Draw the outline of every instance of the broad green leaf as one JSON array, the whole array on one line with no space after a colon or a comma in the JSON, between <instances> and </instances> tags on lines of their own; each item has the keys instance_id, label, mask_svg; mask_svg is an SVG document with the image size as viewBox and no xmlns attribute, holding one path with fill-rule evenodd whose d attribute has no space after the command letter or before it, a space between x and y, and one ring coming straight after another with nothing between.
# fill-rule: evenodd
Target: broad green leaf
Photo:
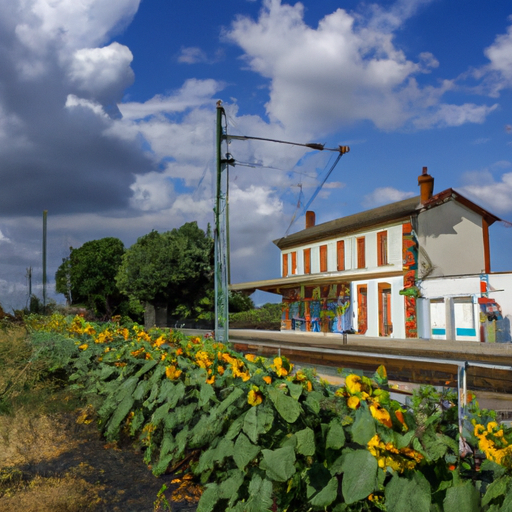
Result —
<instances>
[{"instance_id":1,"label":"broad green leaf","mask_svg":"<svg viewBox=\"0 0 512 512\"><path fill-rule=\"evenodd\" d=\"M130 411L134 403L134 399L131 395L127 395L117 407L109 421L108 424L106 433L108 438L111 439L117 437L118 432L120 424Z\"/></svg>"},{"instance_id":2,"label":"broad green leaf","mask_svg":"<svg viewBox=\"0 0 512 512\"><path fill-rule=\"evenodd\" d=\"M286 383L290 392L290 396L296 400L298 400L301 395L303 391L303 388L301 384L298 384L287 381Z\"/></svg>"},{"instance_id":3,"label":"broad green leaf","mask_svg":"<svg viewBox=\"0 0 512 512\"><path fill-rule=\"evenodd\" d=\"M302 409L299 403L293 398L284 394L282 391L275 388L269 387L268 392L269 392L269 396L275 407L277 411L283 419L289 423L294 423L299 416Z\"/></svg>"},{"instance_id":4,"label":"broad green leaf","mask_svg":"<svg viewBox=\"0 0 512 512\"><path fill-rule=\"evenodd\" d=\"M152 417L151 421L154 425L158 425L167 415L169 413L169 409L170 407L168 403L164 403L164 404L157 408L153 414Z\"/></svg>"},{"instance_id":5,"label":"broad green leaf","mask_svg":"<svg viewBox=\"0 0 512 512\"><path fill-rule=\"evenodd\" d=\"M133 393L133 397L135 401L141 400L143 399L149 389L149 381L147 380L142 380L144 381L140 381L137 387Z\"/></svg>"},{"instance_id":6,"label":"broad green leaf","mask_svg":"<svg viewBox=\"0 0 512 512\"><path fill-rule=\"evenodd\" d=\"M219 484L219 499L228 499L230 503L234 503L237 497L237 493L244 480L244 472L237 470L232 470L230 473L230 477Z\"/></svg>"},{"instance_id":7,"label":"broad green leaf","mask_svg":"<svg viewBox=\"0 0 512 512\"><path fill-rule=\"evenodd\" d=\"M194 474L200 475L202 473L213 468L216 454L217 454L216 448L211 448L201 453L197 466L194 469Z\"/></svg>"},{"instance_id":8,"label":"broad green leaf","mask_svg":"<svg viewBox=\"0 0 512 512\"><path fill-rule=\"evenodd\" d=\"M263 449L262 451L263 458L260 464L260 468L266 471L267 477L271 480L282 482L286 482L296 471L295 465L295 452L292 446L287 446L274 450Z\"/></svg>"},{"instance_id":9,"label":"broad green leaf","mask_svg":"<svg viewBox=\"0 0 512 512\"><path fill-rule=\"evenodd\" d=\"M324 399L324 395L321 393L317 391L313 391L309 393L308 392L306 400L304 402L309 409L317 416L320 411L320 402Z\"/></svg>"},{"instance_id":10,"label":"broad green leaf","mask_svg":"<svg viewBox=\"0 0 512 512\"><path fill-rule=\"evenodd\" d=\"M222 463L225 458L234 456L234 442L223 437L220 441L217 447L215 452L214 461L217 462Z\"/></svg>"},{"instance_id":11,"label":"broad green leaf","mask_svg":"<svg viewBox=\"0 0 512 512\"><path fill-rule=\"evenodd\" d=\"M507 487L512 480L509 476L506 476L494 481L488 486L485 494L482 500L482 504L483 506L487 505L495 498L505 495Z\"/></svg>"},{"instance_id":12,"label":"broad green leaf","mask_svg":"<svg viewBox=\"0 0 512 512\"><path fill-rule=\"evenodd\" d=\"M307 482L306 493L308 499L318 493L327 486L333 476L326 467L322 464L318 462L314 462L310 468L307 471L305 478L306 482Z\"/></svg>"},{"instance_id":13,"label":"broad green leaf","mask_svg":"<svg viewBox=\"0 0 512 512\"><path fill-rule=\"evenodd\" d=\"M339 420L336 418L331 421L329 425L329 430L327 434L326 441L326 448L331 448L337 450L341 449L345 443L345 435L344 430Z\"/></svg>"},{"instance_id":14,"label":"broad green leaf","mask_svg":"<svg viewBox=\"0 0 512 512\"><path fill-rule=\"evenodd\" d=\"M238 437L234 445L234 452L233 457L235 462L237 466L240 470L244 470L247 465L252 461L253 461L260 451L260 447L252 444L245 434L241 433Z\"/></svg>"},{"instance_id":15,"label":"broad green leaf","mask_svg":"<svg viewBox=\"0 0 512 512\"><path fill-rule=\"evenodd\" d=\"M307 428L302 430L295 433L297 440L297 444L296 449L297 453L307 456L311 456L315 454L315 435L313 429Z\"/></svg>"},{"instance_id":16,"label":"broad green leaf","mask_svg":"<svg viewBox=\"0 0 512 512\"><path fill-rule=\"evenodd\" d=\"M272 494L273 489L272 482L266 479L262 479L259 475L255 474L249 485L249 491L250 497L249 499L240 510L244 512L268 512L273 505Z\"/></svg>"},{"instance_id":17,"label":"broad green leaf","mask_svg":"<svg viewBox=\"0 0 512 512\"><path fill-rule=\"evenodd\" d=\"M186 389L183 382L179 381L172 389L167 398L171 408L175 408L178 402L184 398Z\"/></svg>"},{"instance_id":18,"label":"broad green leaf","mask_svg":"<svg viewBox=\"0 0 512 512\"><path fill-rule=\"evenodd\" d=\"M212 385L207 383L202 383L201 385L199 399L199 407L202 407L208 403L213 396L215 396L215 391Z\"/></svg>"},{"instance_id":19,"label":"broad green leaf","mask_svg":"<svg viewBox=\"0 0 512 512\"><path fill-rule=\"evenodd\" d=\"M244 394L245 394L245 390L244 389L240 387L235 387L231 392L221 403L219 406L218 413L221 414L231 405L239 398Z\"/></svg>"},{"instance_id":20,"label":"broad green leaf","mask_svg":"<svg viewBox=\"0 0 512 512\"><path fill-rule=\"evenodd\" d=\"M189 432L189 428L186 424L183 429L179 432L178 433L175 438L177 447L177 451L176 455L177 457L184 453L185 449L186 449L186 445Z\"/></svg>"},{"instance_id":21,"label":"broad green leaf","mask_svg":"<svg viewBox=\"0 0 512 512\"><path fill-rule=\"evenodd\" d=\"M325 488L323 489L310 500L311 506L322 508L327 507L337 498L338 492L338 479L334 476L329 482Z\"/></svg>"},{"instance_id":22,"label":"broad green leaf","mask_svg":"<svg viewBox=\"0 0 512 512\"><path fill-rule=\"evenodd\" d=\"M251 441L255 444L257 443L258 439L259 432L257 415L257 407L251 407L246 414L244 419L243 426L243 430L247 435Z\"/></svg>"},{"instance_id":23,"label":"broad green leaf","mask_svg":"<svg viewBox=\"0 0 512 512\"><path fill-rule=\"evenodd\" d=\"M355 416L355 420L351 428L352 440L360 445L365 446L376 433L375 425L375 421L368 409L366 405L362 405L357 410Z\"/></svg>"},{"instance_id":24,"label":"broad green leaf","mask_svg":"<svg viewBox=\"0 0 512 512\"><path fill-rule=\"evenodd\" d=\"M256 407L257 411L258 430L259 434L268 432L272 427L274 419L275 411L273 407L267 402L263 405Z\"/></svg>"},{"instance_id":25,"label":"broad green leaf","mask_svg":"<svg viewBox=\"0 0 512 512\"><path fill-rule=\"evenodd\" d=\"M342 493L346 503L350 504L366 498L375 490L376 484L376 475L378 467L377 460L366 449L353 451L345 455L343 462L343 468Z\"/></svg>"},{"instance_id":26,"label":"broad green leaf","mask_svg":"<svg viewBox=\"0 0 512 512\"><path fill-rule=\"evenodd\" d=\"M448 489L444 501L444 512L478 512L481 510L480 505L480 494L471 481L470 480Z\"/></svg>"},{"instance_id":27,"label":"broad green leaf","mask_svg":"<svg viewBox=\"0 0 512 512\"><path fill-rule=\"evenodd\" d=\"M219 499L219 492L218 485L214 483L206 485L206 488L202 494L197 507L197 512L212 512L215 506Z\"/></svg>"},{"instance_id":28,"label":"broad green leaf","mask_svg":"<svg viewBox=\"0 0 512 512\"><path fill-rule=\"evenodd\" d=\"M135 375L135 377L139 378L153 368L158 364L158 360L148 360L142 367Z\"/></svg>"},{"instance_id":29,"label":"broad green leaf","mask_svg":"<svg viewBox=\"0 0 512 512\"><path fill-rule=\"evenodd\" d=\"M429 512L431 505L431 492L429 484L420 472L414 473L412 480L395 474L385 489L386 505L389 510L395 512L409 512L414 510L414 512Z\"/></svg>"},{"instance_id":30,"label":"broad green leaf","mask_svg":"<svg viewBox=\"0 0 512 512\"><path fill-rule=\"evenodd\" d=\"M231 424L225 436L226 438L231 440L238 436L238 435L242 429L245 417L245 414L242 414L242 415L236 418Z\"/></svg>"}]
</instances>

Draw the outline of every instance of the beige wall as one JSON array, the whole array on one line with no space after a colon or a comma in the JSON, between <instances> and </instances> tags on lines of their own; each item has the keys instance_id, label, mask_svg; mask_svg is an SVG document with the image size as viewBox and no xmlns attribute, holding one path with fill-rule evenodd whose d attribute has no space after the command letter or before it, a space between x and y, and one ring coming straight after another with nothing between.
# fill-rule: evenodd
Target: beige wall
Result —
<instances>
[{"instance_id":1,"label":"beige wall","mask_svg":"<svg viewBox=\"0 0 512 512\"><path fill-rule=\"evenodd\" d=\"M444 204L421 213L418 217L418 234L420 248L418 273L420 279L426 275L433 276L450 276L479 273L484 270L484 248L483 244L482 217L455 201L450 201Z\"/></svg>"}]
</instances>

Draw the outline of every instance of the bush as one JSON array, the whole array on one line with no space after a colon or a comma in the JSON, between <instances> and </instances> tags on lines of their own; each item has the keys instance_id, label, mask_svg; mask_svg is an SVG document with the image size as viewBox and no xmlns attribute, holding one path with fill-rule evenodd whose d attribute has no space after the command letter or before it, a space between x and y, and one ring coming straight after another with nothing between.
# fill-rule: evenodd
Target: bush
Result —
<instances>
[{"instance_id":1,"label":"bush","mask_svg":"<svg viewBox=\"0 0 512 512\"><path fill-rule=\"evenodd\" d=\"M282 313L281 304L267 303L260 308L242 312L230 314L230 318L229 323L231 328L247 329L280 330L281 326L281 319Z\"/></svg>"}]
</instances>

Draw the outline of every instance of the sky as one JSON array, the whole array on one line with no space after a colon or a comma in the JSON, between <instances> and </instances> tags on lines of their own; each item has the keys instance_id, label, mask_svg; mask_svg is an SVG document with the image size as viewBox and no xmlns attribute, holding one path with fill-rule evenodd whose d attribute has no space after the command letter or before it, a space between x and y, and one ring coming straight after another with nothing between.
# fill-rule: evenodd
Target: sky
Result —
<instances>
[{"instance_id":1,"label":"sky","mask_svg":"<svg viewBox=\"0 0 512 512\"><path fill-rule=\"evenodd\" d=\"M63 296L54 294L54 273L71 248L104 237L118 237L127 248L152 229L164 232L195 220L204 231L214 221L216 101L221 100L227 115L228 133L303 143L318 142L330 147L351 146L327 178L336 154L264 141L232 141L229 150L237 164L230 168L231 279L234 283L279 277L279 251L271 241L304 227L303 209L325 178L325 183L310 206L319 223L419 194L417 178L425 165L435 180L434 193L452 187L504 220L512 222L512 6L508 0L482 1L466 0L463 4L449 0L384 0L372 3L355 0L306 0L294 3L283 0L115 0L0 0L0 302L7 311L25 306L28 296L27 268L32 268L32 292L42 297L42 210L48 210L48 296L63 303ZM512 229L507 221L491 226L492 271L511 271ZM255 302L280 299L260 295Z\"/></svg>"}]
</instances>

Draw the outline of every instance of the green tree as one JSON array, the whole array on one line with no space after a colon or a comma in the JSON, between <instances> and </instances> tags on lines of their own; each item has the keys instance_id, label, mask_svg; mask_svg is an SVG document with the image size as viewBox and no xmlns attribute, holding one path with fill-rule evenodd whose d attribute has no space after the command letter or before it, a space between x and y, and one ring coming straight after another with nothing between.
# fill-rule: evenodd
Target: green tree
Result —
<instances>
[{"instance_id":1,"label":"green tree","mask_svg":"<svg viewBox=\"0 0 512 512\"><path fill-rule=\"evenodd\" d=\"M204 300L210 297L213 284L213 241L209 231L205 232L198 227L196 222L189 222L177 229L162 233L153 231L139 238L136 243L125 252L116 279L119 289L124 293L142 302L161 307L167 307L171 314L178 315L182 318L193 317L198 318L205 308L211 308L212 300Z\"/></svg>"},{"instance_id":2,"label":"green tree","mask_svg":"<svg viewBox=\"0 0 512 512\"><path fill-rule=\"evenodd\" d=\"M77 249L71 248L69 257L64 259L56 273L56 292L64 294L69 304L84 304L98 315L110 315L120 312L121 305L128 300L119 290L115 280L124 252L124 246L121 240L111 237L101 239L87 242Z\"/></svg>"},{"instance_id":3,"label":"green tree","mask_svg":"<svg viewBox=\"0 0 512 512\"><path fill-rule=\"evenodd\" d=\"M241 292L231 292L230 290L228 299L229 301L229 313L237 313L247 311L254 309L254 303L250 296Z\"/></svg>"}]
</instances>

